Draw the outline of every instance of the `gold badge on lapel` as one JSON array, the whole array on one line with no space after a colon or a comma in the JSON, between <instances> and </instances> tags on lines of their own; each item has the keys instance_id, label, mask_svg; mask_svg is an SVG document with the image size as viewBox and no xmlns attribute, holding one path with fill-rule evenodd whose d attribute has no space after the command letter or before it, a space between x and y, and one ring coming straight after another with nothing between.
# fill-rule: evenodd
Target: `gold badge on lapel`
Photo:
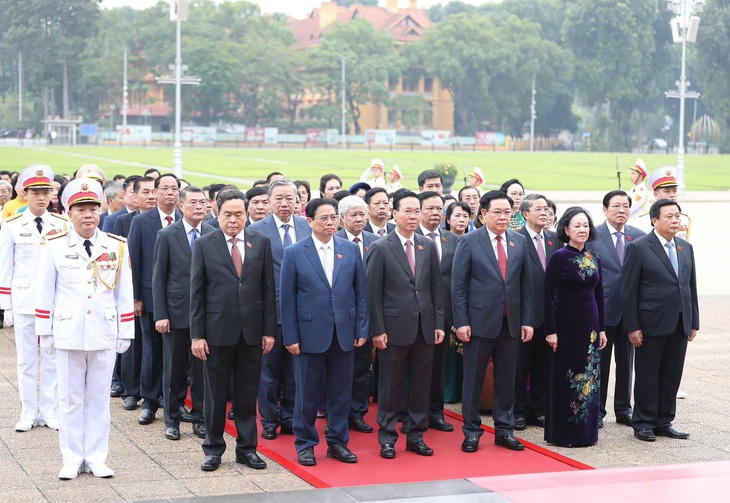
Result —
<instances>
[{"instance_id":1,"label":"gold badge on lapel","mask_svg":"<svg viewBox=\"0 0 730 503\"><path fill-rule=\"evenodd\" d=\"M246 242L246 247L250 249L254 248L253 247L251 243L250 242Z\"/></svg>"},{"instance_id":2,"label":"gold badge on lapel","mask_svg":"<svg viewBox=\"0 0 730 503\"><path fill-rule=\"evenodd\" d=\"M424 251L424 247L422 245L418 245L417 247L419 251Z\"/></svg>"}]
</instances>

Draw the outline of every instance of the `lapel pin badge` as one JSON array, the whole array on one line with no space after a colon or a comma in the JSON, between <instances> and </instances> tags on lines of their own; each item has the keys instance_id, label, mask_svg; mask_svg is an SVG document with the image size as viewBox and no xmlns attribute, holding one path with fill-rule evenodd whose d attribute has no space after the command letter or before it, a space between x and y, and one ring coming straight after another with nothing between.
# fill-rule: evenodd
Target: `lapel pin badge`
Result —
<instances>
[{"instance_id":1,"label":"lapel pin badge","mask_svg":"<svg viewBox=\"0 0 730 503\"><path fill-rule=\"evenodd\" d=\"M338 254L336 255L338 259L342 260L343 259L343 255L342 254Z\"/></svg>"},{"instance_id":2,"label":"lapel pin badge","mask_svg":"<svg viewBox=\"0 0 730 503\"><path fill-rule=\"evenodd\" d=\"M677 246L678 251L683 251L683 248L681 246Z\"/></svg>"},{"instance_id":3,"label":"lapel pin badge","mask_svg":"<svg viewBox=\"0 0 730 503\"><path fill-rule=\"evenodd\" d=\"M553 242L552 241L548 241L548 244L549 246L553 246Z\"/></svg>"},{"instance_id":4,"label":"lapel pin badge","mask_svg":"<svg viewBox=\"0 0 730 503\"><path fill-rule=\"evenodd\" d=\"M626 240L629 241L633 240L632 239L632 237L630 236L626 236Z\"/></svg>"},{"instance_id":5,"label":"lapel pin badge","mask_svg":"<svg viewBox=\"0 0 730 503\"><path fill-rule=\"evenodd\" d=\"M513 241L509 241L510 248L511 247L515 248L513 247L515 246Z\"/></svg>"},{"instance_id":6,"label":"lapel pin badge","mask_svg":"<svg viewBox=\"0 0 730 503\"><path fill-rule=\"evenodd\" d=\"M445 243L447 242L447 238L445 237L440 238L443 240L441 241Z\"/></svg>"},{"instance_id":7,"label":"lapel pin badge","mask_svg":"<svg viewBox=\"0 0 730 503\"><path fill-rule=\"evenodd\" d=\"M253 247L251 243L250 242L246 242L246 247L250 249L254 248Z\"/></svg>"},{"instance_id":8,"label":"lapel pin badge","mask_svg":"<svg viewBox=\"0 0 730 503\"><path fill-rule=\"evenodd\" d=\"M424 251L424 247L422 245L418 245L417 247L419 251Z\"/></svg>"}]
</instances>

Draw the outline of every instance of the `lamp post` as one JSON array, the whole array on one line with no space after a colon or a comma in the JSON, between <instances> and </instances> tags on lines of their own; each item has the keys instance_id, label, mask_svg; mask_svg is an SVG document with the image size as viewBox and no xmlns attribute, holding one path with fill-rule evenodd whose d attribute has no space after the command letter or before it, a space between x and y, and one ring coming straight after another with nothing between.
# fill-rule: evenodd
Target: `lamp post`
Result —
<instances>
[{"instance_id":1,"label":"lamp post","mask_svg":"<svg viewBox=\"0 0 730 503\"><path fill-rule=\"evenodd\" d=\"M342 78L341 106L341 133L342 131L341 139L343 147L346 145L346 78L346 60L343 55L341 60Z\"/></svg>"},{"instance_id":2,"label":"lamp post","mask_svg":"<svg viewBox=\"0 0 730 503\"><path fill-rule=\"evenodd\" d=\"M535 85L536 75L532 82L531 104L530 111L531 116L530 125L530 152L534 152L534 128L536 116L536 92Z\"/></svg>"},{"instance_id":3,"label":"lamp post","mask_svg":"<svg viewBox=\"0 0 730 503\"><path fill-rule=\"evenodd\" d=\"M685 166L684 161L685 153L684 140L685 98L699 99L699 93L688 91L687 87L691 84L686 79L686 43L695 43L700 21L700 17L693 14L702 12L706 0L668 0L666 7L676 15L670 22L674 43L682 43L680 80L676 82L679 91L669 91L664 94L667 97L680 99L678 152L677 160L678 190L683 194L686 188L684 177Z\"/></svg>"}]
</instances>

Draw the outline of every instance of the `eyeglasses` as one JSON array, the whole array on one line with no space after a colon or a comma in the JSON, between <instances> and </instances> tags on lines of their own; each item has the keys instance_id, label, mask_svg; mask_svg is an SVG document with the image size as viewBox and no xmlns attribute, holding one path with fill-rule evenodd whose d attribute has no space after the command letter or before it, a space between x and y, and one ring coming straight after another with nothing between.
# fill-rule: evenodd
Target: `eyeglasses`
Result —
<instances>
[{"instance_id":1,"label":"eyeglasses","mask_svg":"<svg viewBox=\"0 0 730 503\"><path fill-rule=\"evenodd\" d=\"M524 192L508 192L507 195L514 198L515 197L522 197L525 195Z\"/></svg>"},{"instance_id":2,"label":"eyeglasses","mask_svg":"<svg viewBox=\"0 0 730 503\"><path fill-rule=\"evenodd\" d=\"M318 221L322 223L333 222L337 222L339 218L339 215L335 214L333 215L327 215L314 218L314 220Z\"/></svg>"},{"instance_id":3,"label":"eyeglasses","mask_svg":"<svg viewBox=\"0 0 730 503\"><path fill-rule=\"evenodd\" d=\"M414 216L420 216L421 214L421 210L397 210L398 212L403 213L409 217Z\"/></svg>"}]
</instances>

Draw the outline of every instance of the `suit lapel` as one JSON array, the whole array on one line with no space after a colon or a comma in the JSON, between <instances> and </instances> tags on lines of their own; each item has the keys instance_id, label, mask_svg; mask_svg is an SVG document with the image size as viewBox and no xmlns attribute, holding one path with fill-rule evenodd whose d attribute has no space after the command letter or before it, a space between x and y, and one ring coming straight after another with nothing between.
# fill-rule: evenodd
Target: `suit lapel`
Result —
<instances>
[{"instance_id":1,"label":"suit lapel","mask_svg":"<svg viewBox=\"0 0 730 503\"><path fill-rule=\"evenodd\" d=\"M415 278L416 282L416 285L418 285L423 274L426 255L425 254L425 247L421 239L417 239L415 234L414 237L414 242L415 246L414 249L416 269L416 274Z\"/></svg>"},{"instance_id":2,"label":"suit lapel","mask_svg":"<svg viewBox=\"0 0 730 503\"><path fill-rule=\"evenodd\" d=\"M305 254L312 265L313 270L317 273L323 283L329 288L330 286L323 268L320 257L313 240L311 238L305 238L303 245L305 250ZM334 275L333 277L333 284L334 282Z\"/></svg>"},{"instance_id":3,"label":"suit lapel","mask_svg":"<svg viewBox=\"0 0 730 503\"><path fill-rule=\"evenodd\" d=\"M344 248L342 242L340 242L333 237L332 239L333 245L334 254L333 258L334 264L332 285L334 286L336 282L344 260Z\"/></svg>"},{"instance_id":4,"label":"suit lapel","mask_svg":"<svg viewBox=\"0 0 730 503\"><path fill-rule=\"evenodd\" d=\"M407 274L407 275L415 281L415 277L414 277L409 264L404 250L400 240L396 233L390 233L383 237L387 239L388 245L403 269Z\"/></svg>"},{"instance_id":5,"label":"suit lapel","mask_svg":"<svg viewBox=\"0 0 730 503\"><path fill-rule=\"evenodd\" d=\"M272 247L273 252L277 254L283 260L283 252L284 252L282 240L279 234L276 222L272 215L269 220L265 222L266 228L266 233L269 237L271 241Z\"/></svg>"},{"instance_id":6,"label":"suit lapel","mask_svg":"<svg viewBox=\"0 0 730 503\"><path fill-rule=\"evenodd\" d=\"M613 242L610 231L605 221L604 224L599 227L599 231L598 233L600 238L603 242L605 247L609 250L609 254L616 264L621 268L622 264L620 263L616 248ZM624 240L626 236L624 232Z\"/></svg>"},{"instance_id":7,"label":"suit lapel","mask_svg":"<svg viewBox=\"0 0 730 503\"><path fill-rule=\"evenodd\" d=\"M174 233L179 243L183 250L183 252L188 258L192 259L192 254L190 248L190 244L188 240L184 225L179 221L174 224L176 228Z\"/></svg>"},{"instance_id":8,"label":"suit lapel","mask_svg":"<svg viewBox=\"0 0 730 503\"><path fill-rule=\"evenodd\" d=\"M531 238L530 235L526 229L526 227L522 227L518 232L524 236L526 240L530 242L527 246L529 256L534 263L536 269L544 274L544 270L537 251L537 247L538 245L535 241L535 239ZM546 252L547 250L547 243L545 243L546 247ZM546 254L546 262L547 260L547 253Z\"/></svg>"},{"instance_id":9,"label":"suit lapel","mask_svg":"<svg viewBox=\"0 0 730 503\"><path fill-rule=\"evenodd\" d=\"M478 240L484 250L486 255L492 264L499 278L502 278L501 270L499 266L498 261L491 243L490 236L485 226L482 228L485 230L477 230L473 232L480 232Z\"/></svg>"},{"instance_id":10,"label":"suit lapel","mask_svg":"<svg viewBox=\"0 0 730 503\"><path fill-rule=\"evenodd\" d=\"M227 236L219 229L213 237L213 245L217 250L223 262L231 273L238 279L238 275L233 264L232 258L226 244ZM246 269L244 264L243 274L245 274ZM250 254L246 253L246 257Z\"/></svg>"},{"instance_id":11,"label":"suit lapel","mask_svg":"<svg viewBox=\"0 0 730 503\"><path fill-rule=\"evenodd\" d=\"M651 248L668 270L672 276L677 277L674 271L674 269L661 243L657 237L653 233L650 237Z\"/></svg>"}]
</instances>

